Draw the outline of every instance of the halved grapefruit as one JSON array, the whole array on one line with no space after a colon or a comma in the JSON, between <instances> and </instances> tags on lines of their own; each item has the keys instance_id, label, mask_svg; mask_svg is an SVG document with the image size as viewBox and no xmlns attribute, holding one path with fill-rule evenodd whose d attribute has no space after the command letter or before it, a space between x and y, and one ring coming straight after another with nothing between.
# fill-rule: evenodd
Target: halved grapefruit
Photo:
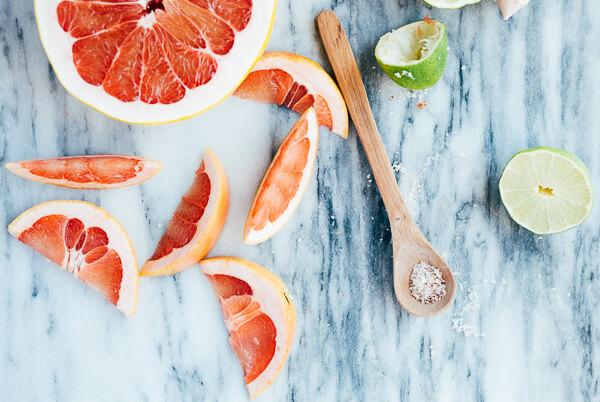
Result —
<instances>
[{"instance_id":1,"label":"halved grapefruit","mask_svg":"<svg viewBox=\"0 0 600 402\"><path fill-rule=\"evenodd\" d=\"M330 76L315 62L302 56L292 53L280 51L265 52L246 79L235 92L234 95L245 99L250 99L265 103L274 103L285 106L299 113L302 113L311 106L316 110L320 125L326 126L333 132L344 138L348 137L348 114L345 102L337 86Z\"/></svg>"},{"instance_id":2,"label":"halved grapefruit","mask_svg":"<svg viewBox=\"0 0 600 402\"><path fill-rule=\"evenodd\" d=\"M126 315L132 316L135 310L138 292L138 265L132 245L125 231L117 221L104 210L89 203L80 201L52 201L37 205L24 212L8 226L8 232L22 242L31 247L96 290Z\"/></svg>"},{"instance_id":3,"label":"halved grapefruit","mask_svg":"<svg viewBox=\"0 0 600 402\"><path fill-rule=\"evenodd\" d=\"M275 14L276 0L35 0L35 11L42 42L51 63L61 83L77 98L101 112L119 120L140 124L164 123L193 116L217 104L231 93L243 80L264 50L270 34Z\"/></svg>"},{"instance_id":4,"label":"halved grapefruit","mask_svg":"<svg viewBox=\"0 0 600 402\"><path fill-rule=\"evenodd\" d=\"M182 271L192 266L206 256L216 243L224 226L229 206L229 187L225 172L219 160L208 148L203 155L201 165L197 171L192 185L184 195L173 216L153 255L144 265L140 273L143 276L154 276L171 275Z\"/></svg>"},{"instance_id":5,"label":"halved grapefruit","mask_svg":"<svg viewBox=\"0 0 600 402\"><path fill-rule=\"evenodd\" d=\"M58 186L81 189L105 189L126 187L141 183L151 178L160 171L162 167L160 161L146 158L128 155L87 155L46 159L41 159L6 163L5 167L12 172L27 179L39 182Z\"/></svg>"},{"instance_id":6,"label":"halved grapefruit","mask_svg":"<svg viewBox=\"0 0 600 402\"><path fill-rule=\"evenodd\" d=\"M281 370L289 355L292 345L295 331L296 319L295 309L285 285L278 277L264 268L250 261L233 257L222 257L203 260L200 264L201 269L211 282L223 310L226 326L230 334L229 341L243 368L245 382L250 396L253 399L271 385Z\"/></svg>"},{"instance_id":7,"label":"halved grapefruit","mask_svg":"<svg viewBox=\"0 0 600 402\"><path fill-rule=\"evenodd\" d=\"M246 244L257 244L265 241L281 230L294 213L308 185L315 162L317 153L319 133L317 115L313 107L309 107L295 124L281 145L257 190L256 194L246 221L243 239Z\"/></svg>"}]
</instances>

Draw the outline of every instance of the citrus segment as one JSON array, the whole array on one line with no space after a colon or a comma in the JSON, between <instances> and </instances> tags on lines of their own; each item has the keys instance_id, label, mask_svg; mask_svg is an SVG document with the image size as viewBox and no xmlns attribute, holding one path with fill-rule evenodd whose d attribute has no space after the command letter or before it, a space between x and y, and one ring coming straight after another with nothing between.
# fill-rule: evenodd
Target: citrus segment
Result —
<instances>
[{"instance_id":1,"label":"citrus segment","mask_svg":"<svg viewBox=\"0 0 600 402\"><path fill-rule=\"evenodd\" d=\"M128 38L134 38L141 33L141 28L136 28L137 22L132 22L124 23L95 35L86 37L79 40L73 44L73 60L82 79L92 85L101 85L105 80L109 70L113 64L115 58L119 52L127 55L128 49L132 47L131 40L121 49L123 43ZM132 66L132 70L136 70L136 66ZM129 34L136 30L133 36ZM122 55L119 59L123 59Z\"/></svg>"},{"instance_id":2,"label":"citrus segment","mask_svg":"<svg viewBox=\"0 0 600 402\"><path fill-rule=\"evenodd\" d=\"M217 241L224 226L229 206L229 188L224 169L215 155L208 148L203 156L201 164L195 175L192 185L183 196L153 254L143 267L140 274L150 276L175 274L189 268L207 255Z\"/></svg>"},{"instance_id":3,"label":"citrus segment","mask_svg":"<svg viewBox=\"0 0 600 402\"><path fill-rule=\"evenodd\" d=\"M88 189L103 189L124 187L138 184L151 178L161 170L161 161L141 157L126 155L89 155L14 162L10 162L5 165L7 169L20 176L31 180L64 187Z\"/></svg>"},{"instance_id":4,"label":"citrus segment","mask_svg":"<svg viewBox=\"0 0 600 402\"><path fill-rule=\"evenodd\" d=\"M299 204L303 194L308 185L316 158L318 143L318 125L317 116L312 106L298 120L282 143L263 179L257 191L247 219L244 231L244 242L251 244L256 244L267 240L279 231L291 217Z\"/></svg>"},{"instance_id":5,"label":"citrus segment","mask_svg":"<svg viewBox=\"0 0 600 402\"><path fill-rule=\"evenodd\" d=\"M326 72L315 62L299 55L287 52L274 51L264 53L252 71L234 94L239 97L265 103L274 103L285 106L299 113L304 113L311 105L317 113L319 124L327 127L335 133L346 139L348 131L348 118L347 109L343 98L336 84Z\"/></svg>"},{"instance_id":6,"label":"citrus segment","mask_svg":"<svg viewBox=\"0 0 600 402\"><path fill-rule=\"evenodd\" d=\"M70 33L73 38L83 38L114 27L122 23L130 21L136 21L144 16L144 10L142 6L134 1L128 2L114 2L124 4L104 4L106 3L87 1L63 1L58 5L57 10L58 22L63 30Z\"/></svg>"},{"instance_id":7,"label":"citrus segment","mask_svg":"<svg viewBox=\"0 0 600 402\"><path fill-rule=\"evenodd\" d=\"M549 234L561 232L575 227L585 221L591 211L593 203L593 191L587 168L576 156L565 150L546 147L539 147L518 153L508 162L502 174L499 184L501 199L509 214L518 224L537 234Z\"/></svg>"},{"instance_id":8,"label":"citrus segment","mask_svg":"<svg viewBox=\"0 0 600 402\"><path fill-rule=\"evenodd\" d=\"M255 398L272 384L288 358L294 336L296 319L295 309L285 286L281 280L269 271L253 262L233 257L221 257L204 260L199 265L212 284L222 308L226 325L230 335L229 341L241 364L244 374L244 378L251 398Z\"/></svg>"},{"instance_id":9,"label":"citrus segment","mask_svg":"<svg viewBox=\"0 0 600 402\"><path fill-rule=\"evenodd\" d=\"M135 255L128 237L118 222L103 210L88 203L77 201L54 201L41 204L26 211L14 220L8 227L9 233L53 262L65 269L100 293L111 303L124 313L131 316L135 310L138 288L138 270Z\"/></svg>"},{"instance_id":10,"label":"citrus segment","mask_svg":"<svg viewBox=\"0 0 600 402\"><path fill-rule=\"evenodd\" d=\"M214 105L231 93L248 72L264 49L272 26L276 0L125 0L121 1L85 0L38 0L35 5L40 34L51 62L61 82L76 96L97 109L118 119L138 123L166 122L194 115Z\"/></svg>"}]
</instances>

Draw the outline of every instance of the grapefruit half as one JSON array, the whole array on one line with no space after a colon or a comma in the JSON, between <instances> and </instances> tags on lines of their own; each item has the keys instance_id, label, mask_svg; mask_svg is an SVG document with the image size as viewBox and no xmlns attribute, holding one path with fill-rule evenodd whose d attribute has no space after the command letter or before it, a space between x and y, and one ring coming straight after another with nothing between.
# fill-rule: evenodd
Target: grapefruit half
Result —
<instances>
[{"instance_id":1,"label":"grapefruit half","mask_svg":"<svg viewBox=\"0 0 600 402\"><path fill-rule=\"evenodd\" d=\"M126 315L132 316L135 310L138 291L138 266L132 245L125 231L117 221L104 210L89 203L80 201L52 201L40 204L24 212L11 223L8 228L9 233L25 244L31 247L96 290Z\"/></svg>"},{"instance_id":2,"label":"grapefruit half","mask_svg":"<svg viewBox=\"0 0 600 402\"><path fill-rule=\"evenodd\" d=\"M192 185L184 195L156 248L155 252L144 265L140 273L143 276L154 276L171 275L182 271L192 266L206 256L216 243L221 233L225 223L229 206L229 187L225 172L220 162L211 150L207 149L203 155L201 164L195 175Z\"/></svg>"},{"instance_id":3,"label":"grapefruit half","mask_svg":"<svg viewBox=\"0 0 600 402\"><path fill-rule=\"evenodd\" d=\"M122 121L140 124L166 123L193 116L217 104L229 95L243 80L264 50L270 34L275 14L276 0L35 0L35 12L42 43L58 78L66 89L78 99L105 114Z\"/></svg>"},{"instance_id":4,"label":"grapefruit half","mask_svg":"<svg viewBox=\"0 0 600 402\"><path fill-rule=\"evenodd\" d=\"M161 170L161 163L157 160L128 155L87 155L85 156L78 156L10 162L5 165L8 170L24 178L42 183L71 188L84 189L105 189L126 187L138 184L150 179Z\"/></svg>"},{"instance_id":5,"label":"grapefruit half","mask_svg":"<svg viewBox=\"0 0 600 402\"><path fill-rule=\"evenodd\" d=\"M226 325L230 335L229 341L242 366L245 381L250 397L253 399L271 385L281 370L289 355L292 345L295 331L296 319L295 309L285 285L278 277L264 268L250 261L233 257L208 258L200 263L200 267L212 284L222 308Z\"/></svg>"},{"instance_id":6,"label":"grapefruit half","mask_svg":"<svg viewBox=\"0 0 600 402\"><path fill-rule=\"evenodd\" d=\"M326 126L333 132L344 138L348 137L348 113L344 99L333 79L315 62L302 56L292 53L280 51L265 52L246 79L235 92L234 95L245 99L250 99L265 103L274 103L285 106L299 113L303 113L311 106L315 109L320 125Z\"/></svg>"},{"instance_id":7,"label":"grapefruit half","mask_svg":"<svg viewBox=\"0 0 600 402\"><path fill-rule=\"evenodd\" d=\"M281 145L258 188L245 224L243 240L248 244L257 244L265 241L281 230L295 212L308 185L316 159L318 144L319 127L316 113L313 107L309 107L295 124Z\"/></svg>"}]
</instances>

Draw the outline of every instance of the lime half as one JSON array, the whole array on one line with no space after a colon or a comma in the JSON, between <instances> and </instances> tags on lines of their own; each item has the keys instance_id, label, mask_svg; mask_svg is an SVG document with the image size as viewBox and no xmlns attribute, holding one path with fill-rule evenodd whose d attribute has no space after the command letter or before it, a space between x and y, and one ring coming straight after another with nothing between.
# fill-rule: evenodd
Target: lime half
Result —
<instances>
[{"instance_id":1,"label":"lime half","mask_svg":"<svg viewBox=\"0 0 600 402\"><path fill-rule=\"evenodd\" d=\"M398 84L405 88L412 90L423 90L431 87L439 81L445 69L447 57L448 42L445 25L441 22L426 18L426 19L403 26L381 37L375 49L375 56L379 64L388 76Z\"/></svg>"},{"instance_id":2,"label":"lime half","mask_svg":"<svg viewBox=\"0 0 600 402\"><path fill-rule=\"evenodd\" d=\"M537 234L549 234L561 232L579 226L588 216L592 208L593 200L593 191L588 170L581 160L571 153L561 149L545 147L539 147L520 152L513 156L506 166L500 179L499 188L502 201L509 214L516 223Z\"/></svg>"},{"instance_id":3,"label":"lime half","mask_svg":"<svg viewBox=\"0 0 600 402\"><path fill-rule=\"evenodd\" d=\"M457 9L467 5L478 3L482 0L422 0L431 6L438 8L449 9Z\"/></svg>"}]
</instances>

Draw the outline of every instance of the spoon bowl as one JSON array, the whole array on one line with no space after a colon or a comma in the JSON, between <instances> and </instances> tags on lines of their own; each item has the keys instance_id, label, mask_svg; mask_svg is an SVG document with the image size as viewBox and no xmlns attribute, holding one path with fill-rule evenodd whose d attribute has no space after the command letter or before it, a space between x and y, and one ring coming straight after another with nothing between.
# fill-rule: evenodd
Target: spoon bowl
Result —
<instances>
[{"instance_id":1,"label":"spoon bowl","mask_svg":"<svg viewBox=\"0 0 600 402\"><path fill-rule=\"evenodd\" d=\"M431 246L427 240L423 237L420 241L411 242L407 241L399 242L394 242L394 263L393 272L394 288L397 299L403 308L412 315L420 317L431 317L441 313L451 306L454 300L456 285L454 277L451 270L447 264ZM437 302L428 304L420 302L413 297L410 291L410 277L414 266L422 261L425 262L441 271L442 277L446 287L446 294Z\"/></svg>"}]
</instances>

